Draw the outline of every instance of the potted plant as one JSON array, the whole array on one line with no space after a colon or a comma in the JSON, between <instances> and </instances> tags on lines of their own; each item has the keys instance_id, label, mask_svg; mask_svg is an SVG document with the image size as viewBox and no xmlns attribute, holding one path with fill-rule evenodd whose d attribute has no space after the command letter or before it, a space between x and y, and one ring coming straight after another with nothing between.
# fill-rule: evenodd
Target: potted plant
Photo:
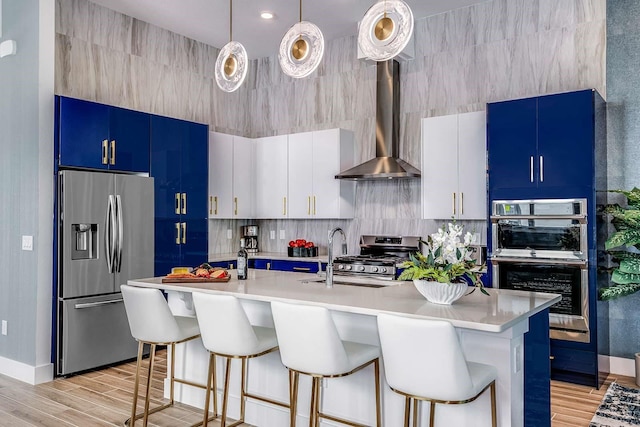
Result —
<instances>
[{"instance_id":1,"label":"potted plant","mask_svg":"<svg viewBox=\"0 0 640 427\"><path fill-rule=\"evenodd\" d=\"M610 192L623 194L627 200L627 208L622 207L618 204L610 204L605 206L603 212L612 216L612 223L616 231L605 241L605 249L619 265L612 272L611 280L612 284L599 290L600 298L604 300L610 300L632 294L640 291L640 189L634 187L631 191L619 190L610 190ZM635 353L636 377L636 384L640 386L640 353Z\"/></svg>"},{"instance_id":2,"label":"potted plant","mask_svg":"<svg viewBox=\"0 0 640 427\"><path fill-rule=\"evenodd\" d=\"M442 304L450 304L461 297L467 292L469 284L479 287L482 293L488 295L480 279L481 273L481 266L477 266L475 260L471 258L472 250L470 246L473 237L468 231L463 237L463 226L453 222L442 226L437 232L430 235L425 242L421 240L424 250L411 255L401 266L405 270L399 275L399 280L412 280L418 291L430 302Z\"/></svg>"}]
</instances>

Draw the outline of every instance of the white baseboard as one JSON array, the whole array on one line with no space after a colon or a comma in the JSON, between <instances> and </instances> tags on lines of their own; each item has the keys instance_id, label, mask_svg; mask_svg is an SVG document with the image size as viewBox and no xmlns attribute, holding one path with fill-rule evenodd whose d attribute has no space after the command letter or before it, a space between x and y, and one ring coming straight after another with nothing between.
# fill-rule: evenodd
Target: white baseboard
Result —
<instances>
[{"instance_id":1,"label":"white baseboard","mask_svg":"<svg viewBox=\"0 0 640 427\"><path fill-rule=\"evenodd\" d=\"M53 380L53 364L49 363L35 367L27 364L3 357L0 357L0 374L11 377L24 382L34 385L51 381Z\"/></svg>"},{"instance_id":2,"label":"white baseboard","mask_svg":"<svg viewBox=\"0 0 640 427\"><path fill-rule=\"evenodd\" d=\"M618 357L599 355L599 366L609 366L609 371L611 374L628 376L633 377L636 375L635 368L635 359L622 358Z\"/></svg>"}]
</instances>

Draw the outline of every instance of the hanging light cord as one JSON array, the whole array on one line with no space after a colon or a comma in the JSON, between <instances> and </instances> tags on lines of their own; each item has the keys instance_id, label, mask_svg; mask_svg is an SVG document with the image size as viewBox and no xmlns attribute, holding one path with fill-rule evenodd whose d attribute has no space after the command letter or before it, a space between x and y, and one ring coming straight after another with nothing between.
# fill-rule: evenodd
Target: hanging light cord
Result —
<instances>
[{"instance_id":1,"label":"hanging light cord","mask_svg":"<svg viewBox=\"0 0 640 427\"><path fill-rule=\"evenodd\" d=\"M232 0L230 0L230 20L229 18L230 23L229 28L230 26L230 34L229 39L230 43L233 39L232 36L232 17L233 11L232 4Z\"/></svg>"}]
</instances>

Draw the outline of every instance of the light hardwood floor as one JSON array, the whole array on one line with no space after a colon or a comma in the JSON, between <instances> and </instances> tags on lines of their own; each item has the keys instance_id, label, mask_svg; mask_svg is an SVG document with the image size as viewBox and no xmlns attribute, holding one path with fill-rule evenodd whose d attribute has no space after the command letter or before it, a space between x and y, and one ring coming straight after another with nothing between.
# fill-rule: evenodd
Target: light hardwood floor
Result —
<instances>
[{"instance_id":1,"label":"light hardwood floor","mask_svg":"<svg viewBox=\"0 0 640 427\"><path fill-rule=\"evenodd\" d=\"M129 417L135 374L135 361L113 367L34 386L0 375L0 427L27 426L76 426L80 427L103 426L122 426L123 421ZM587 427L610 383L614 381L626 386L635 387L634 378L610 376L599 390L589 387L552 381L551 392L552 427ZM201 420L202 410L176 403L176 406L150 416L150 425L162 427L176 427L189 426ZM166 351L159 351L157 355L157 369L152 381L152 406L163 402L163 379L166 374ZM141 386L140 396L145 392ZM218 426L216 421L209 425Z\"/></svg>"}]
</instances>

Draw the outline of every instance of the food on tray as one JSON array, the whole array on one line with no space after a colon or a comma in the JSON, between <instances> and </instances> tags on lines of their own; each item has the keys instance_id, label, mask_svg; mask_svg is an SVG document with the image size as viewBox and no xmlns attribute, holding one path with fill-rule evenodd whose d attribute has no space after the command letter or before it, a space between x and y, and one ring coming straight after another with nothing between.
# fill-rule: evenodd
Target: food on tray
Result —
<instances>
[{"instance_id":1,"label":"food on tray","mask_svg":"<svg viewBox=\"0 0 640 427\"><path fill-rule=\"evenodd\" d=\"M291 247L298 247L311 248L315 246L314 242L310 241L306 241L305 239L297 239L289 242L288 246Z\"/></svg>"},{"instance_id":2,"label":"food on tray","mask_svg":"<svg viewBox=\"0 0 640 427\"><path fill-rule=\"evenodd\" d=\"M191 268L189 267L173 267L171 273L174 274L178 274L189 273L191 272Z\"/></svg>"},{"instance_id":3,"label":"food on tray","mask_svg":"<svg viewBox=\"0 0 640 427\"><path fill-rule=\"evenodd\" d=\"M197 275L188 272L184 273L174 273L172 272L165 277L170 278L195 278L196 276Z\"/></svg>"}]
</instances>

